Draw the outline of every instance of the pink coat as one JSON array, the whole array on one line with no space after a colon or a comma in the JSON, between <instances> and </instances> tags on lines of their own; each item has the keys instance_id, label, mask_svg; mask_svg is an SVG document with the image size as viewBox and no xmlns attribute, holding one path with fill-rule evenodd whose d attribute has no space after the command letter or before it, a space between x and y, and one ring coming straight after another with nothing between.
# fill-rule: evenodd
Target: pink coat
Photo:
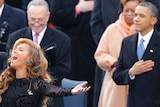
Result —
<instances>
[{"instance_id":1,"label":"pink coat","mask_svg":"<svg viewBox=\"0 0 160 107\"><path fill-rule=\"evenodd\" d=\"M98 65L101 69L105 71L105 75L102 86L100 95L98 107L126 107L127 101L128 90L128 86L126 85L116 85L112 79L112 73L114 70L112 69L111 71L111 67L116 61L117 63L117 58L118 58L121 46L121 43L124 37L128 36L127 35L124 31L121 25L119 20L114 23L108 26L104 33L103 34L99 43L97 49L95 53L95 58Z\"/></svg>"}]
</instances>

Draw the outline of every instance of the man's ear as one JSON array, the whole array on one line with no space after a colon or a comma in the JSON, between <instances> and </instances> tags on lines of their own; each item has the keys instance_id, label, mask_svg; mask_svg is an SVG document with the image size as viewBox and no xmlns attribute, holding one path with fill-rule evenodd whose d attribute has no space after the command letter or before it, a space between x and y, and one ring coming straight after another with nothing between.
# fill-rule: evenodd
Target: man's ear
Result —
<instances>
[{"instance_id":1,"label":"man's ear","mask_svg":"<svg viewBox=\"0 0 160 107\"><path fill-rule=\"evenodd\" d=\"M47 23L50 17L50 12L48 12L47 15Z\"/></svg>"},{"instance_id":2,"label":"man's ear","mask_svg":"<svg viewBox=\"0 0 160 107\"><path fill-rule=\"evenodd\" d=\"M158 22L158 21L157 17L152 17L151 24L154 25Z\"/></svg>"}]
</instances>

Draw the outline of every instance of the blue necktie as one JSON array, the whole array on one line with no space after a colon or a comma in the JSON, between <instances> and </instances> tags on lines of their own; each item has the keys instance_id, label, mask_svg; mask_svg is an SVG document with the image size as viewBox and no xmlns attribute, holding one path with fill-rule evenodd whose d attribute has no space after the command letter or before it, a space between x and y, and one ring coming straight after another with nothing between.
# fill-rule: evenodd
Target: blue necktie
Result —
<instances>
[{"instance_id":1,"label":"blue necktie","mask_svg":"<svg viewBox=\"0 0 160 107\"><path fill-rule=\"evenodd\" d=\"M145 39L141 38L140 43L137 49L137 52L138 60L142 60L141 59L144 53L145 49L143 44L144 40Z\"/></svg>"}]
</instances>

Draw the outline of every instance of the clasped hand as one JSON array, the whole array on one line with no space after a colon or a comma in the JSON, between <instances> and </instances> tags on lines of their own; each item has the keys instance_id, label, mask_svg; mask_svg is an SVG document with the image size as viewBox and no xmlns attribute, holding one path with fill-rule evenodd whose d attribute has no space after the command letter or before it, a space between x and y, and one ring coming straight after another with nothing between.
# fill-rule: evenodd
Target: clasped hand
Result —
<instances>
[{"instance_id":1,"label":"clasped hand","mask_svg":"<svg viewBox=\"0 0 160 107\"><path fill-rule=\"evenodd\" d=\"M87 1L83 0L79 0L79 2L76 6L81 13L83 13L88 12L93 10L94 5L94 1L93 0Z\"/></svg>"}]
</instances>

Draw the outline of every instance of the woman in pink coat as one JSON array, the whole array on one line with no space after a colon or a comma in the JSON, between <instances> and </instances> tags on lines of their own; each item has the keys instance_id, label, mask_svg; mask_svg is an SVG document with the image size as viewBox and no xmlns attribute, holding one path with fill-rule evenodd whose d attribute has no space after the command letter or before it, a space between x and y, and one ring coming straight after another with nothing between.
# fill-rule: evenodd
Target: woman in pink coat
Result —
<instances>
[{"instance_id":1,"label":"woman in pink coat","mask_svg":"<svg viewBox=\"0 0 160 107\"><path fill-rule=\"evenodd\" d=\"M120 86L116 85L112 79L112 74L114 71L116 62L119 55L121 44L123 38L134 33L135 33L134 28L133 21L134 13L136 6L143 0L121 0L120 4L121 6L122 11L119 16L119 19L114 23L108 26L104 32L98 45L97 49L95 53L95 58L98 65L104 72L105 70L105 76L103 82L103 84L101 90L98 107L126 107L127 103L127 96L128 90L127 85L125 86Z\"/></svg>"}]
</instances>

